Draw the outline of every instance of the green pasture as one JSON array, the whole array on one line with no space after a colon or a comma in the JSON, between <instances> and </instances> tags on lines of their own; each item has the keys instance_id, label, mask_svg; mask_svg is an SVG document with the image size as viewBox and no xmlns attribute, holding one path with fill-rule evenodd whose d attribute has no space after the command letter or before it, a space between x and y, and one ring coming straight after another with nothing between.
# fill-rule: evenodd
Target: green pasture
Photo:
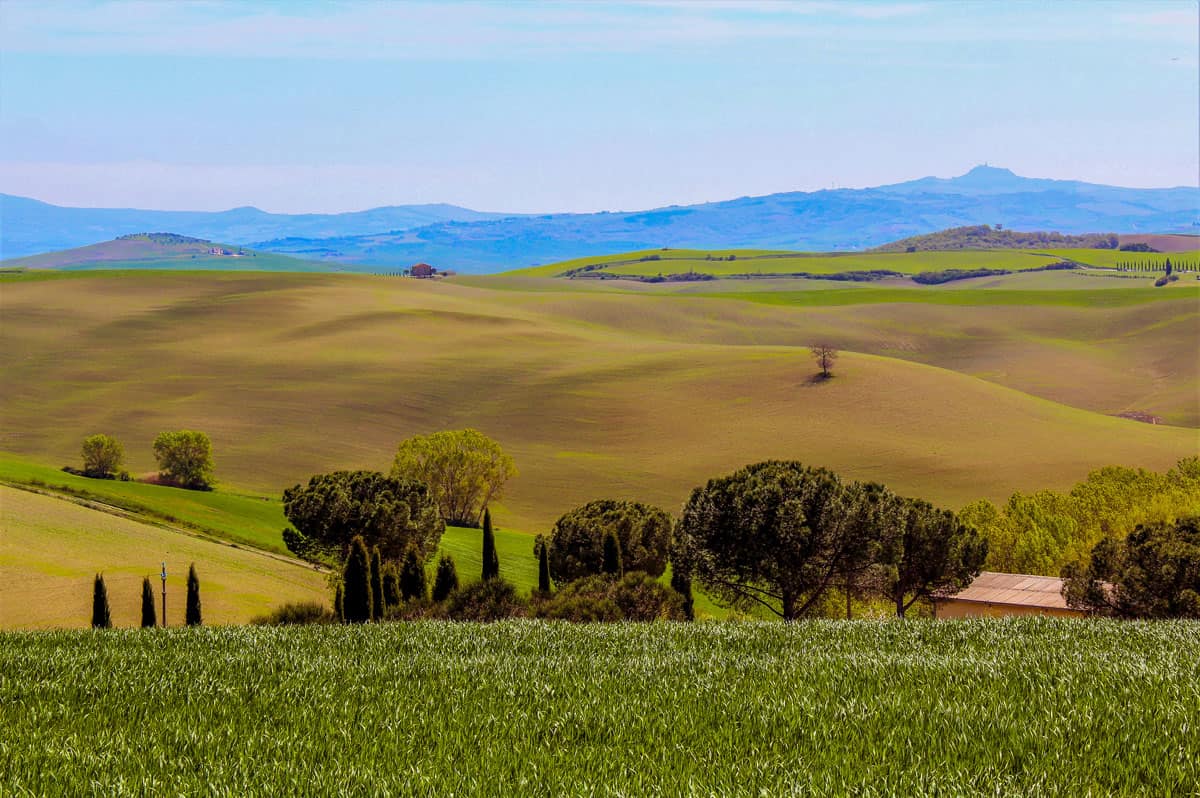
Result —
<instances>
[{"instance_id":1,"label":"green pasture","mask_svg":"<svg viewBox=\"0 0 1200 798\"><path fill-rule=\"evenodd\" d=\"M520 621L486 624L435 622L361 626L0 633L0 792L10 795L64 794L86 789L99 794L794 795L1104 795L1108 796L1191 795L1200 783L1200 700L1200 625L1186 622L1135 623L1023 620L578 625Z\"/></svg>"},{"instance_id":2,"label":"green pasture","mask_svg":"<svg viewBox=\"0 0 1200 798\"><path fill-rule=\"evenodd\" d=\"M942 286L911 288L865 285L819 291L787 290L698 293L694 295L712 298L737 299L765 304L817 308L856 305L911 303L956 306L988 306L1038 307L1051 306L1086 308L1113 308L1184 299L1200 300L1200 281L1195 285L1181 280L1179 284L1159 289L1144 286L1095 288L1084 278L1078 278L1080 287L1059 289L961 288L950 290Z\"/></svg>"}]
</instances>

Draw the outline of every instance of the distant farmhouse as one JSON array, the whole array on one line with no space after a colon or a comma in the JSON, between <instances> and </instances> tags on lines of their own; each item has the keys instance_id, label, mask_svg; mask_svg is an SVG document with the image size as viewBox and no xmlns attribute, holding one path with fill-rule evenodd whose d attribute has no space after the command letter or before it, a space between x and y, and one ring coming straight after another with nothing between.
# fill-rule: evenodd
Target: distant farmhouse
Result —
<instances>
[{"instance_id":1,"label":"distant farmhouse","mask_svg":"<svg viewBox=\"0 0 1200 798\"><path fill-rule=\"evenodd\" d=\"M426 263L418 263L411 267L410 271L411 277L422 278L432 278L437 272L436 268Z\"/></svg>"},{"instance_id":2,"label":"distant farmhouse","mask_svg":"<svg viewBox=\"0 0 1200 798\"><path fill-rule=\"evenodd\" d=\"M1060 617L1083 617L1084 612L1068 607L1062 594L1063 580L1055 577L989 572L982 572L967 588L953 595L934 597L934 617L948 619L961 618L1042 615Z\"/></svg>"}]
</instances>

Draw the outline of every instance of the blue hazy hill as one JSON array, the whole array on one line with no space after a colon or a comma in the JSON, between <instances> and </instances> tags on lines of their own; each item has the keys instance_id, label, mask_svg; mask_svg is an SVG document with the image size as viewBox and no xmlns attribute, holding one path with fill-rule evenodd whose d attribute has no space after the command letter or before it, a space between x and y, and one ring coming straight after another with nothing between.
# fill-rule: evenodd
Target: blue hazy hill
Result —
<instances>
[{"instance_id":1,"label":"blue hazy hill","mask_svg":"<svg viewBox=\"0 0 1200 798\"><path fill-rule=\"evenodd\" d=\"M536 215L483 214L451 206L401 206L346 214L289 216L245 208L218 213L194 213L60 208L0 194L0 251L7 257L92 242L134 232L169 231L367 270L399 268L420 260L462 272L491 272L577 257L660 247L699 248L760 248L831 251L868 249L898 239L960 226L998 223L1015 230L1042 230L1073 234L1093 232L1140 233L1200 232L1200 187L1146 189L1021 177L1004 168L982 166L950 179L930 177L876 188L790 192L687 206L673 206L642 211Z\"/></svg>"}]
</instances>

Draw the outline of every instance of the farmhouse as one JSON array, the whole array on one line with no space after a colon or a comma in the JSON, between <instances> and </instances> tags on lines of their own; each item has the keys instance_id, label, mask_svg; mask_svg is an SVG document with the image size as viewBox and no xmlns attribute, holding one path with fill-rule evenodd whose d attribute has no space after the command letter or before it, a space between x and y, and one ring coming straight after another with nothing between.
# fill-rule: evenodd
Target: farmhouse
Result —
<instances>
[{"instance_id":1,"label":"farmhouse","mask_svg":"<svg viewBox=\"0 0 1200 798\"><path fill-rule=\"evenodd\" d=\"M424 278L429 278L433 277L437 270L429 264L423 262L414 265L410 271L411 277Z\"/></svg>"},{"instance_id":2,"label":"farmhouse","mask_svg":"<svg viewBox=\"0 0 1200 798\"><path fill-rule=\"evenodd\" d=\"M1062 594L1063 580L1055 577L989 572L982 572L968 587L954 595L934 597L934 613L937 618L958 618L1044 615L1060 617L1083 617L1083 612L1068 607Z\"/></svg>"}]
</instances>

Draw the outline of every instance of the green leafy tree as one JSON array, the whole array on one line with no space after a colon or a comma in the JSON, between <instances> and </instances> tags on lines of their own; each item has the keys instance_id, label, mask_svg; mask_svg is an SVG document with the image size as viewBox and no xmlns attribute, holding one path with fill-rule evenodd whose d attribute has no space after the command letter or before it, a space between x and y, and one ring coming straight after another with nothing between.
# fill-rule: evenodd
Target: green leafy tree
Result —
<instances>
[{"instance_id":1,"label":"green leafy tree","mask_svg":"<svg viewBox=\"0 0 1200 798\"><path fill-rule=\"evenodd\" d=\"M352 540L343 573L343 613L346 621L350 623L364 623L371 620L373 603L372 589L370 577L370 556L365 542L361 536L355 536Z\"/></svg>"},{"instance_id":2,"label":"green leafy tree","mask_svg":"<svg viewBox=\"0 0 1200 798\"><path fill-rule=\"evenodd\" d=\"M202 624L202 617L199 581L194 564L190 564L187 580L185 616L186 626L198 626Z\"/></svg>"},{"instance_id":3,"label":"green leafy tree","mask_svg":"<svg viewBox=\"0 0 1200 798\"><path fill-rule=\"evenodd\" d=\"M482 575L483 581L499 577L499 560L496 547L490 512L485 507L483 519L482 550Z\"/></svg>"},{"instance_id":4,"label":"green leafy tree","mask_svg":"<svg viewBox=\"0 0 1200 798\"><path fill-rule=\"evenodd\" d=\"M477 527L488 503L501 497L506 482L518 474L511 458L505 454L497 442L472 428L458 431L445 431L426 436L417 436L403 441L398 448L391 473L393 478L414 480L427 484L445 522L457 526Z\"/></svg>"},{"instance_id":5,"label":"green leafy tree","mask_svg":"<svg viewBox=\"0 0 1200 798\"><path fill-rule=\"evenodd\" d=\"M636 502L597 499L565 514L557 520L549 537L549 573L556 584L563 585L583 577L602 573L604 564L604 539L611 531L620 545L620 559L625 570L644 572L654 576L661 576L666 568L671 548L673 524L670 516L659 508Z\"/></svg>"},{"instance_id":6,"label":"green leafy tree","mask_svg":"<svg viewBox=\"0 0 1200 798\"><path fill-rule=\"evenodd\" d=\"M972 528L963 523L951 511L939 509L924 501L908 500L898 540L897 558L887 581L887 595L893 603L898 617L903 617L916 601L937 594L954 593L966 587L978 575L987 555L987 542Z\"/></svg>"},{"instance_id":7,"label":"green leafy tree","mask_svg":"<svg viewBox=\"0 0 1200 798\"><path fill-rule=\"evenodd\" d=\"M93 628L102 629L111 628L112 624L106 586L102 574L96 574L94 581L92 616L91 624Z\"/></svg>"},{"instance_id":8,"label":"green leafy tree","mask_svg":"<svg viewBox=\"0 0 1200 798\"><path fill-rule=\"evenodd\" d=\"M673 569L671 578L670 585L680 596L683 602L682 606L684 618L684 620L691 621L695 620L694 602L691 579L684 573Z\"/></svg>"},{"instance_id":9,"label":"green leafy tree","mask_svg":"<svg viewBox=\"0 0 1200 798\"><path fill-rule=\"evenodd\" d=\"M378 546L384 560L399 561L409 544L415 545L422 558L430 556L437 548L446 527L424 484L405 479L395 479L373 471L340 471L312 476L307 485L297 485L284 491L283 498L284 512L294 528L283 531L283 538L289 550L304 558L319 562L341 562L348 556L353 537L360 535L369 546Z\"/></svg>"},{"instance_id":10,"label":"green leafy tree","mask_svg":"<svg viewBox=\"0 0 1200 798\"><path fill-rule=\"evenodd\" d=\"M680 566L713 596L733 606L748 609L759 604L788 621L804 616L822 597L837 575L844 528L839 522L845 511L841 481L832 472L791 461L768 461L745 467L729 476L715 479L694 490L685 506L678 526Z\"/></svg>"},{"instance_id":11,"label":"green leafy tree","mask_svg":"<svg viewBox=\"0 0 1200 798\"><path fill-rule=\"evenodd\" d=\"M1157 522L1140 525L1124 538L1106 538L1095 546L1086 564L1069 564L1063 571L1065 597L1069 606L1096 614L1128 618L1164 619L1169 618L1200 619L1200 515L1169 522Z\"/></svg>"},{"instance_id":12,"label":"green leafy tree","mask_svg":"<svg viewBox=\"0 0 1200 798\"><path fill-rule=\"evenodd\" d=\"M620 544L614 531L610 530L604 535L602 551L602 565L601 570L603 574L611 576L621 576L622 570Z\"/></svg>"},{"instance_id":13,"label":"green leafy tree","mask_svg":"<svg viewBox=\"0 0 1200 798\"><path fill-rule=\"evenodd\" d=\"M141 628L153 628L157 626L157 620L155 603L155 599L152 586L149 578L144 578L142 586L141 619Z\"/></svg>"},{"instance_id":14,"label":"green leafy tree","mask_svg":"<svg viewBox=\"0 0 1200 798\"><path fill-rule=\"evenodd\" d=\"M213 463L211 441L205 433L191 430L160 433L155 439L153 449L158 462L160 477L164 482L186 488L202 490L210 489L213 483Z\"/></svg>"},{"instance_id":15,"label":"green leafy tree","mask_svg":"<svg viewBox=\"0 0 1200 798\"><path fill-rule=\"evenodd\" d=\"M383 619L384 610L383 565L379 547L372 547L370 562L370 580L372 591L372 619L378 621Z\"/></svg>"},{"instance_id":16,"label":"green leafy tree","mask_svg":"<svg viewBox=\"0 0 1200 798\"><path fill-rule=\"evenodd\" d=\"M406 601L417 600L424 600L428 594L426 572L423 563L414 547L410 546L407 550L402 563L400 575L400 589L402 598Z\"/></svg>"},{"instance_id":17,"label":"green leafy tree","mask_svg":"<svg viewBox=\"0 0 1200 798\"><path fill-rule=\"evenodd\" d=\"M450 555L442 555L437 566L432 597L435 602L444 602L459 588L459 582L454 561Z\"/></svg>"},{"instance_id":18,"label":"green leafy tree","mask_svg":"<svg viewBox=\"0 0 1200 798\"><path fill-rule=\"evenodd\" d=\"M905 502L882 485L875 483L853 483L845 487L842 502L845 509L838 523L840 527L839 542L840 552L837 558L836 581L844 596L846 619L852 618L852 600L879 593L888 572L881 564L895 562L899 555L899 536L907 510Z\"/></svg>"},{"instance_id":19,"label":"green leafy tree","mask_svg":"<svg viewBox=\"0 0 1200 798\"><path fill-rule=\"evenodd\" d=\"M122 445L114 438L103 434L95 434L84 439L81 450L84 474L89 477L107 478L117 473L122 466L124 454Z\"/></svg>"}]
</instances>

